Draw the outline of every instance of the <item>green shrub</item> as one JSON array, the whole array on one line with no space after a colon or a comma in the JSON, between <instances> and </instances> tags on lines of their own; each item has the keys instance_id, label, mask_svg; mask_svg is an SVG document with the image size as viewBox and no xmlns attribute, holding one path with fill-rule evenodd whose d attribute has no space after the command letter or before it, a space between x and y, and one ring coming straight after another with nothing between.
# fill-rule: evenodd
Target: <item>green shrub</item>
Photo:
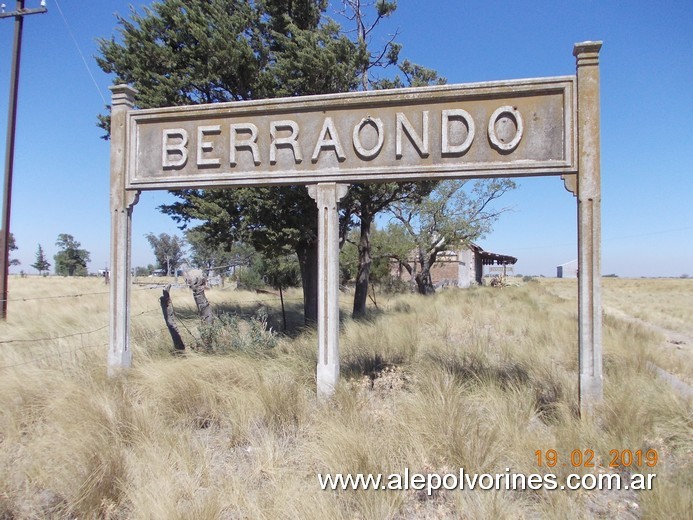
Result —
<instances>
[{"instance_id":1,"label":"green shrub","mask_svg":"<svg viewBox=\"0 0 693 520\"><path fill-rule=\"evenodd\" d=\"M412 292L411 285L409 282L393 276L389 276L384 278L380 285L382 291L388 294L407 294Z\"/></svg>"},{"instance_id":2,"label":"green shrub","mask_svg":"<svg viewBox=\"0 0 693 520\"><path fill-rule=\"evenodd\" d=\"M265 283L257 269L245 267L247 268L240 269L235 276L236 278L238 289L243 289L251 291L255 291L266 287Z\"/></svg>"},{"instance_id":3,"label":"green shrub","mask_svg":"<svg viewBox=\"0 0 693 520\"><path fill-rule=\"evenodd\" d=\"M275 347L277 342L276 333L266 326L268 317L266 308L261 307L253 318L245 320L235 314L219 314L212 323L201 325L199 330L200 338L197 349L208 353L221 354L232 352L265 353Z\"/></svg>"}]
</instances>

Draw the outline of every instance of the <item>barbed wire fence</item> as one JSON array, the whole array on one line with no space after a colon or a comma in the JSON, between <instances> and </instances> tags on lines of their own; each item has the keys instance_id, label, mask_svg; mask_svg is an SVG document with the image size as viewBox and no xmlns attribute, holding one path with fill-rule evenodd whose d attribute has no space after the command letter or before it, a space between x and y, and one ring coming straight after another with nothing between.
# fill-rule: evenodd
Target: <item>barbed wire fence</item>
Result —
<instances>
[{"instance_id":1,"label":"barbed wire fence","mask_svg":"<svg viewBox=\"0 0 693 520\"><path fill-rule=\"evenodd\" d=\"M108 323L96 328L84 331L74 332L61 335L31 338L20 338L0 339L0 345L17 344L27 344L46 343L52 346L57 347L61 341L79 337L81 345L57 352L52 352L48 354L36 355L33 350L28 349L23 352L32 358L14 363L0 365L0 372L13 368L36 363L51 359L60 358L63 370L62 357L73 356L80 352L98 348L105 348L109 347L109 342L100 342L84 344L85 338L109 328ZM42 300L69 299L91 296L108 295L110 291L94 291L60 295L13 298L8 298L7 302L26 302ZM263 292L265 298L245 299L213 304L217 309L220 307L253 304L268 304L268 296L273 296L279 299L279 295L269 292ZM132 291L135 292L162 289L169 284L156 284L145 287L133 287ZM156 307L131 315L132 319L143 315L161 311L161 307ZM198 340L183 319L179 318L180 322L193 340ZM303 298L284 298L285 302L294 302L303 301ZM167 327L156 328L157 333L167 332ZM180 284L176 288L187 288L187 286Z\"/></svg>"}]
</instances>

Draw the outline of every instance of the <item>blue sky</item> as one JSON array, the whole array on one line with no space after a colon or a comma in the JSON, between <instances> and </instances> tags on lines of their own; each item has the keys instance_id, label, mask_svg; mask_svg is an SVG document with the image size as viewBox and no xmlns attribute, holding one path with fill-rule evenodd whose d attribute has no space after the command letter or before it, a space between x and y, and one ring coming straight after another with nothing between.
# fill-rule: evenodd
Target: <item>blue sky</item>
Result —
<instances>
[{"instance_id":1,"label":"blue sky","mask_svg":"<svg viewBox=\"0 0 693 520\"><path fill-rule=\"evenodd\" d=\"M625 2L576 0L572 1L400 0L397 10L373 43L398 29L403 49L401 56L437 70L452 83L568 75L575 74L573 43L601 39L604 43L601 54L603 273L635 277L693 275L693 104L691 97L693 82L693 5L688 1ZM54 0L48 0L49 13L25 18L11 224L20 250L13 253L28 273L39 242L51 259L56 250L55 241L59 233L71 233L91 254L91 271L108 265L109 225L109 144L103 140L95 119L110 97L111 80L95 65L96 39L116 34L115 12L127 15L131 4L139 7L150 2L111 0L58 0L67 26ZM576 258L576 202L558 177L518 179L520 187L499 202L513 209L497 223L492 234L479 242L485 249L519 257L516 273L555 276L555 266ZM133 265L155 262L144 233L179 233L174 223L155 208L170 198L165 192L145 192L134 210ZM0 20L0 144L5 142L13 18ZM37 7L40 0L26 0L26 7ZM14 9L15 0L4 0L8 10ZM346 25L347 21L331 10L334 18ZM92 74L87 69L72 37L78 45Z\"/></svg>"}]
</instances>

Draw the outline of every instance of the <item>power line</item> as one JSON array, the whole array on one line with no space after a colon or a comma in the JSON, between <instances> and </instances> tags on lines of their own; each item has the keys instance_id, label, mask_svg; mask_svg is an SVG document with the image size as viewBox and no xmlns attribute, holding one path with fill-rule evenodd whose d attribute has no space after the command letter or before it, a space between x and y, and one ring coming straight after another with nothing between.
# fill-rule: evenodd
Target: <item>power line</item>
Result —
<instances>
[{"instance_id":1,"label":"power line","mask_svg":"<svg viewBox=\"0 0 693 520\"><path fill-rule=\"evenodd\" d=\"M602 237L602 243L618 240L622 240L652 236L675 232L692 230L693 226L686 226L686 227L666 229L637 234L608 237ZM513 248L513 250L518 251L528 250L547 249L561 247L577 246L577 240L574 242L557 243Z\"/></svg>"},{"instance_id":2,"label":"power line","mask_svg":"<svg viewBox=\"0 0 693 520\"><path fill-rule=\"evenodd\" d=\"M101 90L95 78L90 69L83 53L65 16L59 4L58 0L54 0L57 8L62 19L73 42L95 87L97 91L103 102L104 106L109 105Z\"/></svg>"},{"instance_id":3,"label":"power line","mask_svg":"<svg viewBox=\"0 0 693 520\"><path fill-rule=\"evenodd\" d=\"M648 236L658 235L673 232L690 230L693 229L693 226L685 226L687 227L675 228L669 229L631 235L603 238L603 241L618 240L623 239L638 238Z\"/></svg>"}]
</instances>

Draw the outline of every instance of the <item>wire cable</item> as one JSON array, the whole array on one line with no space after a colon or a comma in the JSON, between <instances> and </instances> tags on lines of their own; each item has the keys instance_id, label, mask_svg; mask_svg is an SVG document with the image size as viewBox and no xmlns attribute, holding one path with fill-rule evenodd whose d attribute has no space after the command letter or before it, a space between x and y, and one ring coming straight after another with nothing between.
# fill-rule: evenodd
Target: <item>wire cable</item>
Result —
<instances>
[{"instance_id":1,"label":"wire cable","mask_svg":"<svg viewBox=\"0 0 693 520\"><path fill-rule=\"evenodd\" d=\"M95 78L90 69L83 53L66 18L59 4L58 0L54 0L59 13L74 44L79 54L90 77L97 91L103 102L104 106L107 106L108 104Z\"/></svg>"}]
</instances>

